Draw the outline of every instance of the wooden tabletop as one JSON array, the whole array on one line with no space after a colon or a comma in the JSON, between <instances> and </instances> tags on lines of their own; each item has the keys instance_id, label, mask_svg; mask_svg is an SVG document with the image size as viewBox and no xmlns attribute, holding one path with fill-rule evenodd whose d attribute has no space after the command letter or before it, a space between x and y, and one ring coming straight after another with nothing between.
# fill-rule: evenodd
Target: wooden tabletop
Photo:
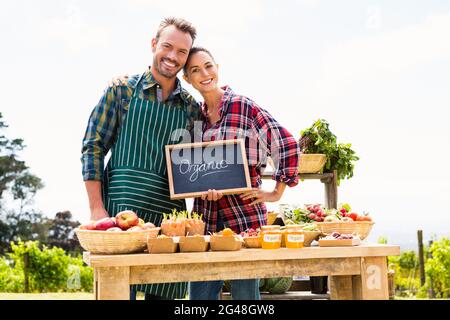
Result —
<instances>
[{"instance_id":1,"label":"wooden tabletop","mask_svg":"<svg viewBox=\"0 0 450 320\"><path fill-rule=\"evenodd\" d=\"M96 255L85 252L82 259L89 265L93 267L112 267L131 266L168 265L198 263L231 262L274 260L286 260L336 258L369 257L395 256L400 254L400 247L395 245L369 244L362 244L362 245L351 247L307 247L299 249L292 249L284 248L271 250L259 249L242 249L238 251L215 251L188 253L152 254L145 253L137 254L105 255Z\"/></svg>"}]
</instances>

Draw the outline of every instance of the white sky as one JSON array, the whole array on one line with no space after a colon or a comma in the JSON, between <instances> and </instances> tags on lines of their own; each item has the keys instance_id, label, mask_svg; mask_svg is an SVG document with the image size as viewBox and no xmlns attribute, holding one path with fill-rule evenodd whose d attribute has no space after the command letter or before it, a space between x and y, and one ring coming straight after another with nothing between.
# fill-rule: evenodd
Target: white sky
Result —
<instances>
[{"instance_id":1,"label":"white sky","mask_svg":"<svg viewBox=\"0 0 450 320\"><path fill-rule=\"evenodd\" d=\"M220 65L221 84L228 84L237 92L248 96L268 110L296 137L318 117L327 119L340 142L350 142L362 160L357 162L354 179L342 182L339 191L339 202L349 202L358 212L369 211L376 222L371 238L386 235L391 243L408 240L414 243L416 229L423 229L428 240L432 233L449 235L450 216L447 205L450 195L450 171L444 166L450 155L450 130L447 124L450 114L450 3L446 1L322 1L318 0L284 1L228 0L226 5L216 6L210 1L148 1L140 0L118 1L49 1L3 1L0 13L0 31L1 111L10 128L6 131L10 138L23 137L28 148L21 154L34 174L42 178L46 186L36 197L35 206L50 216L61 210L71 210L77 220L86 221L89 215L87 200L81 175L80 149L89 114L99 99L109 79L116 75L142 73L151 61L150 42L162 18L170 15L183 17L194 23L198 31L197 44L210 49ZM323 202L323 187L318 181L307 181L286 192L281 203L302 203ZM190 86L185 87L198 98L200 97ZM266 182L264 188L270 189L274 184ZM277 204L269 204L269 208L277 208Z\"/></svg>"}]
</instances>

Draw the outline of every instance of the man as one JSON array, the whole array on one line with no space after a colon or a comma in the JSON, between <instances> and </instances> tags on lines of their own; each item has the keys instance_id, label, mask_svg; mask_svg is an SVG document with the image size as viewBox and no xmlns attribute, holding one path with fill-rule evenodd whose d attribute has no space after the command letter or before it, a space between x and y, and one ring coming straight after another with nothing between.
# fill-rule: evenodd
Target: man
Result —
<instances>
[{"instance_id":1,"label":"man","mask_svg":"<svg viewBox=\"0 0 450 320\"><path fill-rule=\"evenodd\" d=\"M192 130L194 121L198 118L199 108L195 101L182 87L176 75L183 68L196 36L196 30L190 23L182 19L166 18L161 22L155 38L152 39L153 64L144 74L133 76L125 83L109 86L91 114L83 141L82 156L83 177L88 196L92 220L97 220L105 217L112 216L123 210L132 210L145 221L160 225L163 212L170 212L174 209L184 210L186 205L184 200L170 201L164 152L164 145L180 142L171 135L176 129ZM186 295L187 283L175 283L173 284L138 285L132 286L132 299L136 291L146 292L146 299L165 299L182 298ZM104 159L109 150L112 155L104 171Z\"/></svg>"}]
</instances>

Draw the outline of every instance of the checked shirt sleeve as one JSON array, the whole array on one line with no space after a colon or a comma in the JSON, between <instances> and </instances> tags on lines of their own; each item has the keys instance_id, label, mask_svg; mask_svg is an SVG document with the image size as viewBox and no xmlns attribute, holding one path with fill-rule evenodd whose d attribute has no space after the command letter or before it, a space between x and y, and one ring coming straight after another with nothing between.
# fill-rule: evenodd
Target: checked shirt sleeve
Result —
<instances>
[{"instance_id":1,"label":"checked shirt sleeve","mask_svg":"<svg viewBox=\"0 0 450 320\"><path fill-rule=\"evenodd\" d=\"M290 187L297 185L299 181L298 174L298 165L300 152L298 143L292 135L284 128L265 110L255 105L253 107L253 117L256 130L258 130L259 143L262 147L272 159L275 165L275 171L272 178L277 181L284 182Z\"/></svg>"},{"instance_id":2,"label":"checked shirt sleeve","mask_svg":"<svg viewBox=\"0 0 450 320\"><path fill-rule=\"evenodd\" d=\"M83 180L103 180L104 162L105 157L112 145L117 134L121 115L118 109L120 103L116 103L120 97L120 87L112 86L106 89L102 97L92 112L89 119L82 145L82 157L81 155Z\"/></svg>"}]
</instances>

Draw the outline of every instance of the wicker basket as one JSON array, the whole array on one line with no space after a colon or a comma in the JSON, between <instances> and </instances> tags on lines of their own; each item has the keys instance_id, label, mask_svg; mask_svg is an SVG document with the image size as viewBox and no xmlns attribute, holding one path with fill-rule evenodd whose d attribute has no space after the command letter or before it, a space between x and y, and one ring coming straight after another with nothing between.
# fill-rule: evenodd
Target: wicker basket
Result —
<instances>
[{"instance_id":1,"label":"wicker basket","mask_svg":"<svg viewBox=\"0 0 450 320\"><path fill-rule=\"evenodd\" d=\"M323 234L330 234L335 231L344 234L350 234L354 233L359 234L361 240L365 239L369 234L375 222L367 221L355 221L353 222L320 222L316 223Z\"/></svg>"},{"instance_id":2,"label":"wicker basket","mask_svg":"<svg viewBox=\"0 0 450 320\"><path fill-rule=\"evenodd\" d=\"M327 160L327 158L325 154L301 154L300 156L299 167L299 173L317 173L321 171Z\"/></svg>"},{"instance_id":3,"label":"wicker basket","mask_svg":"<svg viewBox=\"0 0 450 320\"><path fill-rule=\"evenodd\" d=\"M323 232L317 231L303 231L304 235L304 245L305 247L309 247L311 245L312 241L317 240L322 233Z\"/></svg>"},{"instance_id":4,"label":"wicker basket","mask_svg":"<svg viewBox=\"0 0 450 320\"><path fill-rule=\"evenodd\" d=\"M255 236L251 237L243 237L244 242L246 247L249 248L261 248L261 237L259 236Z\"/></svg>"},{"instance_id":5,"label":"wicker basket","mask_svg":"<svg viewBox=\"0 0 450 320\"><path fill-rule=\"evenodd\" d=\"M120 254L142 252L147 248L147 237L155 238L158 234L161 228L157 227L140 231L120 232L99 231L75 229L76 234L83 249L84 249L94 254Z\"/></svg>"}]
</instances>

